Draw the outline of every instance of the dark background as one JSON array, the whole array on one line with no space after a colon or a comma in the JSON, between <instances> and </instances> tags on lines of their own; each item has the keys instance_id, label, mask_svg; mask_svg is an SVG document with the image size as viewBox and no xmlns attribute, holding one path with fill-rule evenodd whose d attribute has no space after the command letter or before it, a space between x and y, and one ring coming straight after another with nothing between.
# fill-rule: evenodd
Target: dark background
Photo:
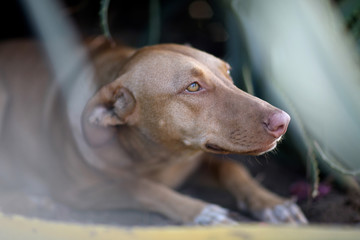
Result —
<instances>
[{"instance_id":1,"label":"dark background","mask_svg":"<svg viewBox=\"0 0 360 240\"><path fill-rule=\"evenodd\" d=\"M224 57L226 50L226 44L232 35L228 34L227 38L222 35L222 31L226 32L226 18L231 16L225 16L219 1L207 1L214 14L210 18L202 19L196 19L191 17L189 13L189 8L192 3L197 1L191 0L183 0L181 1L159 1L160 7L161 32L159 42L188 43L195 47L212 53L220 57ZM139 47L148 44L150 1L146 0L124 1L119 1L115 0L110 2L109 11L109 24L112 36L120 39L127 44L135 47ZM88 0L61 0L65 10L72 19L80 32L84 35L96 35L101 33L99 17L100 1ZM1 30L0 35L1 40L15 38L34 37L33 33L29 23L21 5L21 1L4 1L1 7L3 11L0 17ZM214 28L214 25L221 28Z\"/></svg>"},{"instance_id":2,"label":"dark background","mask_svg":"<svg viewBox=\"0 0 360 240\"><path fill-rule=\"evenodd\" d=\"M233 13L218 0L172 0L138 0L130 1L112 0L109 7L108 18L110 31L113 38L126 45L137 47L159 43L171 43L188 44L194 47L212 54L229 62L233 69L232 76L237 86L244 89L241 71L242 64L249 61L239 24ZM100 7L100 0L61 0L64 10L71 19L79 32L84 37L102 34L99 15ZM14 1L4 1L1 6L2 12L0 16L0 41L16 38L23 38L36 37L19 0ZM152 4L158 4L159 13L158 18L160 24L156 25L159 34L154 39L150 35L156 31L150 25ZM209 7L212 14L207 15ZM193 14L189 13L192 7Z\"/></svg>"}]
</instances>

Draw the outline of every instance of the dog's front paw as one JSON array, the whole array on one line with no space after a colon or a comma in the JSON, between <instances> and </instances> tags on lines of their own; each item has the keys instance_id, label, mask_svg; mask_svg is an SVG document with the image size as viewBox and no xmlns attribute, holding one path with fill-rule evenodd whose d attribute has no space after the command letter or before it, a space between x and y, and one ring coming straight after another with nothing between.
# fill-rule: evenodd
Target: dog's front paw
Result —
<instances>
[{"instance_id":1,"label":"dog's front paw","mask_svg":"<svg viewBox=\"0 0 360 240\"><path fill-rule=\"evenodd\" d=\"M209 204L207 205L206 205L198 216L196 216L193 222L197 225L222 225L220 224L229 225L233 225L238 223L230 217L229 214L229 210L213 204Z\"/></svg>"},{"instance_id":2,"label":"dog's front paw","mask_svg":"<svg viewBox=\"0 0 360 240\"><path fill-rule=\"evenodd\" d=\"M270 208L266 208L262 210L253 212L254 217L258 218L260 220L271 223L276 224L282 223L299 224L307 224L308 222L306 218L298 206L293 202L295 201L288 200L290 201L285 201L284 203L273 206L275 207Z\"/></svg>"}]
</instances>

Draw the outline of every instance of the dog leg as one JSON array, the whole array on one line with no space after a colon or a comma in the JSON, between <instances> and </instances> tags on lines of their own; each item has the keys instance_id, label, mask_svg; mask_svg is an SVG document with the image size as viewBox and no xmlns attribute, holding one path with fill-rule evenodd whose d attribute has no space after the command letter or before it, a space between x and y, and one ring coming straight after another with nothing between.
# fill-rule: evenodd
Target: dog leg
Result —
<instances>
[{"instance_id":1,"label":"dog leg","mask_svg":"<svg viewBox=\"0 0 360 240\"><path fill-rule=\"evenodd\" d=\"M144 210L159 213L179 223L185 224L196 225L236 224L237 223L228 216L228 210L212 204L180 194L167 187L145 179L133 179L132 180L117 182L115 185L108 182L101 183L81 191L77 190L72 192L62 193L61 199L67 204L79 209L96 209L100 210L121 208L126 209Z\"/></svg>"},{"instance_id":2,"label":"dog leg","mask_svg":"<svg viewBox=\"0 0 360 240\"><path fill-rule=\"evenodd\" d=\"M290 223L305 224L308 222L300 209L293 201L284 199L270 192L257 183L249 174L243 166L230 160L218 159L209 159L205 161L207 171L211 171L212 175L216 176L216 180L236 197L239 209L248 211L256 218L260 220L272 223Z\"/></svg>"}]
</instances>

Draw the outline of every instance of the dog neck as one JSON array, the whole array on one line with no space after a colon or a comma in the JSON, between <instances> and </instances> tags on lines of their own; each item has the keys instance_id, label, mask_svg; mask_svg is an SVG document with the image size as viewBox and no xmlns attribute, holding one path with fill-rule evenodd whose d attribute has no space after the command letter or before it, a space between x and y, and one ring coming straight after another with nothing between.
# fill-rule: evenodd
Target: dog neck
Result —
<instances>
[{"instance_id":1,"label":"dog neck","mask_svg":"<svg viewBox=\"0 0 360 240\"><path fill-rule=\"evenodd\" d=\"M138 129L134 127L122 126L117 129L117 135L111 141L100 147L95 149L94 150L97 155L102 162L102 165L105 166L105 171L114 172L114 168L120 171L125 171L138 175L145 175L149 173L182 161L190 161L193 159L198 157L202 152L202 150L192 149L184 145L178 145L170 144L171 148L166 144L157 143L144 134Z\"/></svg>"}]
</instances>

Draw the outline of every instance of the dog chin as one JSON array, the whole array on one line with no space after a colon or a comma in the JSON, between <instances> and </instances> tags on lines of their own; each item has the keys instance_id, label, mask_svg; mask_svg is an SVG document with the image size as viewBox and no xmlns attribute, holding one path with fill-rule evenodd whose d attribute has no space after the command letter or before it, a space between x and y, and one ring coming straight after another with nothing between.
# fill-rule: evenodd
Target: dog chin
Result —
<instances>
[{"instance_id":1,"label":"dog chin","mask_svg":"<svg viewBox=\"0 0 360 240\"><path fill-rule=\"evenodd\" d=\"M258 150L257 153L256 151L254 155L257 155L258 156L263 154L267 152L269 152L275 149L277 145L276 141L275 143L271 144L269 147L268 146L266 150Z\"/></svg>"},{"instance_id":2,"label":"dog chin","mask_svg":"<svg viewBox=\"0 0 360 240\"><path fill-rule=\"evenodd\" d=\"M258 156L263 154L267 152L269 152L275 149L278 143L282 138L282 136L278 138L273 142L269 145L263 148L258 149L253 151L250 151L244 154Z\"/></svg>"}]
</instances>

